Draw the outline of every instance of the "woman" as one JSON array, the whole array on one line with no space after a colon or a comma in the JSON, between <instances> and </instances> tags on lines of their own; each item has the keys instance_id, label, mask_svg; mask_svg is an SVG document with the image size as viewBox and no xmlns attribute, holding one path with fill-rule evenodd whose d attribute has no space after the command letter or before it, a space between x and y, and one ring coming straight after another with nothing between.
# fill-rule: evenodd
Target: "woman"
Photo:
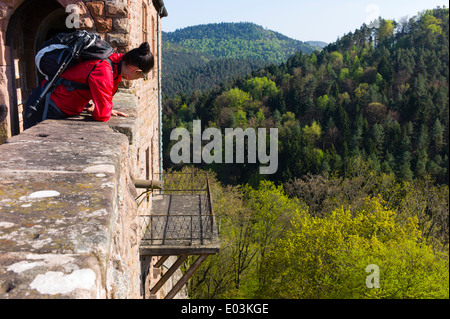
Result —
<instances>
[{"instance_id":1,"label":"woman","mask_svg":"<svg viewBox=\"0 0 450 319\"><path fill-rule=\"evenodd\" d=\"M147 73L154 67L154 58L152 54L148 43L144 42L139 47L132 50L124 55L119 53L114 53L105 60L89 60L83 61L73 66L64 72L61 76L62 79L80 83L88 83L89 90L75 88L61 84L57 86L51 95L46 119L60 119L81 114L85 110L92 114L93 120L105 122L109 120L111 116L122 116L127 117L127 114L113 110L113 95L115 94L122 79L128 80L147 79ZM30 127L36 124L29 120L26 126ZM89 104L91 100L94 104Z\"/></svg>"}]
</instances>

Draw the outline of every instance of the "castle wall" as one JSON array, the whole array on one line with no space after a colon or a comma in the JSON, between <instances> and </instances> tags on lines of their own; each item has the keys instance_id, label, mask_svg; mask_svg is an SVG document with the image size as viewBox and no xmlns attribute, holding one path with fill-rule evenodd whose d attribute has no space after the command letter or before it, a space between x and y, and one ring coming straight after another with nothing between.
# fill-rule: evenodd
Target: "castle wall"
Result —
<instances>
[{"instance_id":1,"label":"castle wall","mask_svg":"<svg viewBox=\"0 0 450 319\"><path fill-rule=\"evenodd\" d=\"M120 125L125 124L126 129L133 128L133 118L122 124L118 118L106 124L80 119L62 121L48 120L10 139L0 147L0 298L140 298L140 263L138 250L140 241L140 222L135 200L136 194L129 165L129 159L131 150L129 137L117 132Z\"/></svg>"},{"instance_id":2,"label":"castle wall","mask_svg":"<svg viewBox=\"0 0 450 319\"><path fill-rule=\"evenodd\" d=\"M34 57L37 52L39 44L45 40L45 35L53 31L43 21L62 23L65 18L56 16L57 20L52 20L47 17L55 14L55 8L65 9L69 5L77 5L81 30L97 32L115 48L117 52L124 53L145 41L149 42L155 58L155 69L150 73L149 81L138 80L133 83L123 82L122 88L136 96L138 107L138 145L136 163L136 171L139 178L152 179L154 174L161 170L159 159L160 152L159 109L159 93L160 39L161 11L162 1L138 0L81 1L77 0L5 0L0 3L0 144L4 143L6 139L23 131L23 121L22 117L23 103L37 84ZM37 16L34 22L31 18ZM10 38L8 42L8 32Z\"/></svg>"},{"instance_id":3,"label":"castle wall","mask_svg":"<svg viewBox=\"0 0 450 319\"><path fill-rule=\"evenodd\" d=\"M112 118L106 123L93 122L83 116L57 121L47 120L24 132L21 119L22 104L32 89L35 66L32 58L36 52L28 52L11 39L11 34L23 32L11 26L27 27L24 22L34 7L26 7L32 0L3 0L0 4L0 298L140 298L144 296L141 286L143 280L155 281L157 277L142 278L143 269L138 250L141 232L141 216L151 212L151 196L138 206L134 199L144 191L135 189L131 179L159 179L161 142L160 135L160 27L163 4L161 0L110 0L106 1L46 0L53 3L40 13L44 15L56 5L64 8L70 4L77 4L80 16L80 29L98 32L122 54L148 40L155 58L155 67L146 81L123 82L113 101L114 109L130 114L129 118ZM23 33L37 41L44 38L50 26L41 24L35 31L24 29ZM61 17L54 12L47 21L56 21ZM55 282L55 287L45 287L45 282ZM79 286L63 285L80 280ZM148 274L154 274L151 266Z\"/></svg>"}]
</instances>

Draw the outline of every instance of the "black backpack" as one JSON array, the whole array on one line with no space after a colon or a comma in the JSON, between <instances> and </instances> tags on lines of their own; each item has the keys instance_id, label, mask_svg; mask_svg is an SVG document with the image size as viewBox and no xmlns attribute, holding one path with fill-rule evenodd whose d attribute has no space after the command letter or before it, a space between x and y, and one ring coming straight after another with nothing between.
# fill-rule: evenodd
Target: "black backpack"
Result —
<instances>
[{"instance_id":1,"label":"black backpack","mask_svg":"<svg viewBox=\"0 0 450 319\"><path fill-rule=\"evenodd\" d=\"M85 90L89 90L87 83L90 74L100 62L107 59L113 70L112 63L108 58L115 50L97 34L84 31L76 31L71 33L61 33L44 43L42 48L37 54L35 58L36 66L40 73L45 77L47 81L43 87L40 86L34 90L32 94L27 101L25 107L25 119L28 123L27 128L37 123L30 122L39 122L45 120L51 93L58 85L62 84L66 86L69 91L77 89ZM63 72L81 60L100 60L94 67L87 77L86 83L80 83L66 80L60 77ZM40 116L38 120L34 119L36 115Z\"/></svg>"}]
</instances>

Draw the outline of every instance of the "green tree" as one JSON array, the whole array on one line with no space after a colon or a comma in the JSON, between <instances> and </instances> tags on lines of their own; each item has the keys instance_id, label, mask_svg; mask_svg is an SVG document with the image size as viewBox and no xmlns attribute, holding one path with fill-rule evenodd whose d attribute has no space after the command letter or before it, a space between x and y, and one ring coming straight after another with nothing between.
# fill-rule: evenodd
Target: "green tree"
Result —
<instances>
[{"instance_id":1,"label":"green tree","mask_svg":"<svg viewBox=\"0 0 450 319\"><path fill-rule=\"evenodd\" d=\"M246 127L247 125L247 116L245 111L241 110L237 110L235 114L236 123L236 127Z\"/></svg>"},{"instance_id":2,"label":"green tree","mask_svg":"<svg viewBox=\"0 0 450 319\"><path fill-rule=\"evenodd\" d=\"M288 230L286 236L278 241L279 248L267 256L264 270L272 274L271 280L263 288L266 297L275 298L449 298L448 269L448 256L433 251L431 247L424 244L415 219L411 219L405 224L396 223L396 212L384 208L378 199L370 199L354 216L349 210L337 209L327 218L316 218L303 213L292 222L292 228ZM366 282L368 274L364 271L368 265L378 265L380 273L380 288L367 289Z\"/></svg>"},{"instance_id":3,"label":"green tree","mask_svg":"<svg viewBox=\"0 0 450 319\"><path fill-rule=\"evenodd\" d=\"M319 140L322 134L322 129L320 125L320 124L315 121L313 121L310 127L307 125L302 128L303 135L306 140L313 145Z\"/></svg>"},{"instance_id":4,"label":"green tree","mask_svg":"<svg viewBox=\"0 0 450 319\"><path fill-rule=\"evenodd\" d=\"M410 151L409 150L411 146L409 138L406 135L402 142L403 149L404 149L403 153L401 153L400 158L400 165L399 178L404 181L411 181L413 178L413 173L411 169L411 162L412 156Z\"/></svg>"},{"instance_id":5,"label":"green tree","mask_svg":"<svg viewBox=\"0 0 450 319\"><path fill-rule=\"evenodd\" d=\"M432 143L434 150L435 154L439 154L443 148L444 144L445 145L443 137L444 131L444 129L439 119L436 119L434 126L432 130Z\"/></svg>"},{"instance_id":6,"label":"green tree","mask_svg":"<svg viewBox=\"0 0 450 319\"><path fill-rule=\"evenodd\" d=\"M242 188L243 197L247 206L253 212L253 225L252 229L254 242L257 250L257 257L255 267L255 278L258 280L252 284L257 286L253 287L253 290L265 285L270 276L266 273L261 272L266 255L277 247L275 244L278 239L283 237L290 226L290 221L298 216L301 210L305 209L296 198L291 199L286 195L282 186L275 186L273 182L267 181L261 181L259 187L255 189L247 185Z\"/></svg>"},{"instance_id":7,"label":"green tree","mask_svg":"<svg viewBox=\"0 0 450 319\"><path fill-rule=\"evenodd\" d=\"M422 15L422 17L421 18L427 30L431 32L431 33L442 34L443 32L442 24L443 24L442 20L434 16L432 12L428 10Z\"/></svg>"},{"instance_id":8,"label":"green tree","mask_svg":"<svg viewBox=\"0 0 450 319\"><path fill-rule=\"evenodd\" d=\"M421 128L417 142L417 150L415 156L416 158L415 175L419 177L425 177L426 173L426 169L428 162L428 155L427 151L428 145L428 135L427 128L423 125L422 124Z\"/></svg>"},{"instance_id":9,"label":"green tree","mask_svg":"<svg viewBox=\"0 0 450 319\"><path fill-rule=\"evenodd\" d=\"M372 139L374 143L376 154L378 157L382 156L384 149L383 151L384 145L384 135L385 137L383 126L379 124L375 123L372 128Z\"/></svg>"},{"instance_id":10,"label":"green tree","mask_svg":"<svg viewBox=\"0 0 450 319\"><path fill-rule=\"evenodd\" d=\"M394 22L391 20L382 20L379 28L378 29L378 39L379 43L383 43L390 44L390 40L394 39L393 38L394 28Z\"/></svg>"},{"instance_id":11,"label":"green tree","mask_svg":"<svg viewBox=\"0 0 450 319\"><path fill-rule=\"evenodd\" d=\"M278 89L275 83L266 77L255 77L246 81L243 86L243 90L251 94L253 99L260 100L265 96L270 97L274 97L278 93Z\"/></svg>"},{"instance_id":12,"label":"green tree","mask_svg":"<svg viewBox=\"0 0 450 319\"><path fill-rule=\"evenodd\" d=\"M322 109L326 109L330 104L330 100L328 96L328 95L325 94L325 95L318 97L316 103L317 107L318 107Z\"/></svg>"},{"instance_id":13,"label":"green tree","mask_svg":"<svg viewBox=\"0 0 450 319\"><path fill-rule=\"evenodd\" d=\"M258 124L260 126L262 126L265 119L265 116L263 111L261 110L263 109L259 109L255 116Z\"/></svg>"},{"instance_id":14,"label":"green tree","mask_svg":"<svg viewBox=\"0 0 450 319\"><path fill-rule=\"evenodd\" d=\"M224 92L219 96L218 96L214 102L216 108L220 110L220 109L225 107L237 109L242 109L246 103L252 101L252 98L250 94L241 90L238 88L233 88L228 91Z\"/></svg>"}]
</instances>

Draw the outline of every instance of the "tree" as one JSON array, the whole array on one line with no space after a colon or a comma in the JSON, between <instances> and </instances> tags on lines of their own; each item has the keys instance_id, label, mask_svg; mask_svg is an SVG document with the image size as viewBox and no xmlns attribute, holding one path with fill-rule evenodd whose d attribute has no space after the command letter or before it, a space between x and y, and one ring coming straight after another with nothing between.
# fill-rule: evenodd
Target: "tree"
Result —
<instances>
[{"instance_id":1,"label":"tree","mask_svg":"<svg viewBox=\"0 0 450 319\"><path fill-rule=\"evenodd\" d=\"M259 127L261 127L262 126L265 119L265 116L263 111L261 110L263 109L259 109L255 116Z\"/></svg>"},{"instance_id":2,"label":"tree","mask_svg":"<svg viewBox=\"0 0 450 319\"><path fill-rule=\"evenodd\" d=\"M400 168L399 177L401 180L407 181L411 181L413 178L413 173L411 169L411 162L410 164L411 159L411 155L407 150L403 155L401 164Z\"/></svg>"},{"instance_id":3,"label":"tree","mask_svg":"<svg viewBox=\"0 0 450 319\"><path fill-rule=\"evenodd\" d=\"M260 100L266 96L270 98L274 96L278 93L278 89L275 83L266 77L255 77L246 81L243 86L243 90L251 94L253 99Z\"/></svg>"},{"instance_id":4,"label":"tree","mask_svg":"<svg viewBox=\"0 0 450 319\"><path fill-rule=\"evenodd\" d=\"M330 58L330 64L335 68L340 69L343 63L343 59L344 59L342 54L336 51L334 52L332 52Z\"/></svg>"},{"instance_id":5,"label":"tree","mask_svg":"<svg viewBox=\"0 0 450 319\"><path fill-rule=\"evenodd\" d=\"M390 20L382 20L379 28L378 29L378 42L381 44L391 45L390 44L393 38L394 28L394 21Z\"/></svg>"},{"instance_id":6,"label":"tree","mask_svg":"<svg viewBox=\"0 0 450 319\"><path fill-rule=\"evenodd\" d=\"M237 296L242 281L254 262L257 253L253 241L253 216L252 211L247 208L243 201L242 194L237 188L229 186L224 186L218 182L215 174L209 173L209 177L214 207L214 211L220 239L221 247L220 253L209 257L188 283L188 289L190 297L203 299L230 298ZM186 181L177 180L177 187L180 189L188 189L192 182L196 183L199 188L204 186L204 179L201 174L192 175L190 173L199 171L194 169L185 167L182 171L186 177ZM195 177L194 181L191 180L191 175Z\"/></svg>"},{"instance_id":7,"label":"tree","mask_svg":"<svg viewBox=\"0 0 450 319\"><path fill-rule=\"evenodd\" d=\"M439 120L440 119L436 119L432 131L432 143L434 151L435 154L439 154L445 144L443 139L444 129Z\"/></svg>"},{"instance_id":8,"label":"tree","mask_svg":"<svg viewBox=\"0 0 450 319\"><path fill-rule=\"evenodd\" d=\"M385 81L390 82L392 79L394 72L394 71L388 60L385 56L383 56L378 65L377 71L379 72Z\"/></svg>"},{"instance_id":9,"label":"tree","mask_svg":"<svg viewBox=\"0 0 450 319\"><path fill-rule=\"evenodd\" d=\"M197 117L204 123L210 123L220 128L239 125L256 128L262 126L279 128L280 171L270 179L280 182L312 172L316 173L327 172L344 176L351 165L350 161L353 156L361 157L381 172L392 172L401 180L410 181L415 177L423 178L430 173L437 183L448 183L448 102L448 8L427 11L409 19L402 19L398 25L395 21L379 19L380 28L376 30L365 25L314 54L295 53L284 63L263 68L253 72L251 76L233 79L208 92L189 97L185 94L164 103L164 129L166 133L177 124L189 128L189 121ZM253 173L253 168L248 165L239 168L239 178L245 182ZM422 125L429 135L424 143L420 142L420 129ZM321 127L324 134L314 134L311 130L314 122ZM217 32L202 28L203 35ZM220 71L211 65L211 75ZM227 37L227 46L235 40L231 37ZM375 35L376 46L370 44ZM165 147L172 146L168 140Z\"/></svg>"},{"instance_id":10,"label":"tree","mask_svg":"<svg viewBox=\"0 0 450 319\"><path fill-rule=\"evenodd\" d=\"M372 137L374 144L377 157L381 157L383 153L384 143L384 130L382 125L375 123L372 128Z\"/></svg>"},{"instance_id":11,"label":"tree","mask_svg":"<svg viewBox=\"0 0 450 319\"><path fill-rule=\"evenodd\" d=\"M214 102L216 108L220 110L225 107L237 109L241 109L246 102L252 101L252 98L250 94L241 90L237 88L234 88L219 95Z\"/></svg>"},{"instance_id":12,"label":"tree","mask_svg":"<svg viewBox=\"0 0 450 319\"><path fill-rule=\"evenodd\" d=\"M437 18L429 11L425 11L421 18L427 30L434 34L434 33L438 34L442 34L443 32L442 24L442 20L438 18Z\"/></svg>"},{"instance_id":13,"label":"tree","mask_svg":"<svg viewBox=\"0 0 450 319\"><path fill-rule=\"evenodd\" d=\"M302 128L303 135L306 140L312 145L314 145L320 138L322 134L322 130L320 124L319 124L315 121L313 121L311 125L311 126L306 125L306 126Z\"/></svg>"},{"instance_id":14,"label":"tree","mask_svg":"<svg viewBox=\"0 0 450 319\"><path fill-rule=\"evenodd\" d=\"M292 227L287 232L286 236L278 240L279 249L272 251L266 258L263 270L271 273L271 279L262 287L265 297L276 298L395 298L448 298L448 262L446 255L433 251L430 246L422 243L422 238L417 226L417 220L412 219L403 225L396 221L396 212L384 208L378 199L367 199L366 204L353 216L349 210L337 209L327 218L312 217L307 214L302 214L292 221ZM366 282L368 275L365 271L368 265L378 265L380 272L380 285L378 289L368 289Z\"/></svg>"},{"instance_id":15,"label":"tree","mask_svg":"<svg viewBox=\"0 0 450 319\"><path fill-rule=\"evenodd\" d=\"M316 103L317 107L321 108L322 109L326 109L330 104L330 100L328 96L329 95L326 95L318 97Z\"/></svg>"},{"instance_id":16,"label":"tree","mask_svg":"<svg viewBox=\"0 0 450 319\"><path fill-rule=\"evenodd\" d=\"M267 279L265 274L261 274L262 263L265 258L266 254L275 248L276 239L283 237L290 225L290 221L298 215L302 207L297 199L291 199L285 194L282 186L275 186L271 181L261 181L259 187L255 189L246 184L242 189L243 198L247 206L252 212L252 231L255 248L257 251L257 256L255 268L255 274L258 281L258 286L263 285Z\"/></svg>"}]
</instances>

